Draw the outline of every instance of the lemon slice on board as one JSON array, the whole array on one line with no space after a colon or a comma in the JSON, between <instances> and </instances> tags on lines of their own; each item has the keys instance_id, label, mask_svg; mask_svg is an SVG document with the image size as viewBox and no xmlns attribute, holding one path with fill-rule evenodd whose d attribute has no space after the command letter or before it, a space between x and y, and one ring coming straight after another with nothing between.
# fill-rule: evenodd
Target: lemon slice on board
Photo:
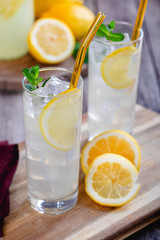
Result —
<instances>
[{"instance_id":1,"label":"lemon slice on board","mask_svg":"<svg viewBox=\"0 0 160 240\"><path fill-rule=\"evenodd\" d=\"M40 128L43 136L47 143L51 145L53 147L59 150L65 151L69 151L74 146L76 139L78 135L78 126L80 119L81 115L80 117L81 97L80 90L78 89L69 89L59 94L58 93L57 97L52 99L43 109L40 115ZM64 95L63 97L60 95Z\"/></svg>"},{"instance_id":2,"label":"lemon slice on board","mask_svg":"<svg viewBox=\"0 0 160 240\"><path fill-rule=\"evenodd\" d=\"M73 34L69 27L64 23L62 21L55 19L47 18L45 19L41 19L36 21L33 25L28 36L28 39L29 51L34 58L38 61L44 63L51 64L58 63L68 58L72 54L75 44L75 39Z\"/></svg>"},{"instance_id":3,"label":"lemon slice on board","mask_svg":"<svg viewBox=\"0 0 160 240\"><path fill-rule=\"evenodd\" d=\"M100 134L97 136L91 141L86 144L83 149L81 155L81 165L84 172L85 174L88 171L94 159L100 155L106 153L113 153L118 154L126 158L130 161L136 166L137 170L139 170L141 161L141 151L139 146L136 140L129 134L121 130L112 130Z\"/></svg>"},{"instance_id":4,"label":"lemon slice on board","mask_svg":"<svg viewBox=\"0 0 160 240\"><path fill-rule=\"evenodd\" d=\"M131 46L127 46L127 47L120 48L114 51L110 54L105 57L102 63L101 68L101 73L104 80L107 84L113 88L120 89L125 88L132 84L134 80L129 77L129 70L133 54L136 54L137 50L135 47Z\"/></svg>"},{"instance_id":5,"label":"lemon slice on board","mask_svg":"<svg viewBox=\"0 0 160 240\"><path fill-rule=\"evenodd\" d=\"M140 188L140 184L136 183L138 176L138 172L134 165L129 161L125 158L119 155L115 154L103 154L96 158L93 162L86 176L85 181L85 189L88 195L96 202L101 205L114 207L121 206L125 204L135 197L138 192Z\"/></svg>"}]
</instances>

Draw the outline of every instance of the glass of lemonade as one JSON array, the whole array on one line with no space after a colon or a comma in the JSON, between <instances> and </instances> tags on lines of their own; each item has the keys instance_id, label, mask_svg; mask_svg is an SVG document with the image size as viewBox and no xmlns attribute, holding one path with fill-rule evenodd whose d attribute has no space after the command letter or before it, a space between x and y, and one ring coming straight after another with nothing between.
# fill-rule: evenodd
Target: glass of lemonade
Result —
<instances>
[{"instance_id":1,"label":"glass of lemonade","mask_svg":"<svg viewBox=\"0 0 160 240\"><path fill-rule=\"evenodd\" d=\"M109 41L104 37L95 36L89 47L89 77L88 110L89 132L90 139L102 132L114 129L120 129L132 133L134 122L135 106L137 94L137 90L139 73L141 54L142 49L143 31L140 30L139 38L134 41L131 41L132 34L134 25L124 22L115 22L114 32L120 32L124 34L124 40L120 42L115 42Z\"/></svg>"},{"instance_id":2,"label":"glass of lemonade","mask_svg":"<svg viewBox=\"0 0 160 240\"><path fill-rule=\"evenodd\" d=\"M26 87L28 81L25 77L23 80L23 87L24 91L23 95L24 109L25 133L25 144L27 168L28 190L28 196L32 207L37 211L41 213L58 214L65 212L74 207L77 201L78 193L79 171L80 147L80 134L81 130L82 108L83 84L83 78L80 76L77 88L68 90L72 72L64 68L52 67L40 68L40 77L44 78L39 88L31 92ZM44 81L49 78L48 82L43 86Z\"/></svg>"},{"instance_id":3,"label":"glass of lemonade","mask_svg":"<svg viewBox=\"0 0 160 240\"><path fill-rule=\"evenodd\" d=\"M5 0L0 0L0 54L0 59L5 60L14 59L20 57L24 55L28 52L27 40L27 36L34 21L34 0L13 0L9 1Z\"/></svg>"}]
</instances>

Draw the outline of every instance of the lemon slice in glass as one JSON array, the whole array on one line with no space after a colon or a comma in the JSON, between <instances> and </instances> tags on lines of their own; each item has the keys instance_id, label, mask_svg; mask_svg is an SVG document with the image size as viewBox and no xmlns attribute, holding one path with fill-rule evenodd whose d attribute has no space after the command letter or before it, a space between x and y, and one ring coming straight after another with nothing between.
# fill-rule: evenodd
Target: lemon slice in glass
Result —
<instances>
[{"instance_id":1,"label":"lemon slice in glass","mask_svg":"<svg viewBox=\"0 0 160 240\"><path fill-rule=\"evenodd\" d=\"M81 101L81 97L80 90L78 89L69 89L59 94L58 93L57 97L52 99L43 109L40 115L40 128L43 136L47 143L58 150L67 151L71 150L75 143L78 136L78 128L79 122L81 118L80 113Z\"/></svg>"},{"instance_id":2,"label":"lemon slice in glass","mask_svg":"<svg viewBox=\"0 0 160 240\"><path fill-rule=\"evenodd\" d=\"M133 83L134 80L133 79L129 77L129 72L131 67L131 63L133 54L136 54L137 50L135 47L131 46L127 46L127 47L120 48L114 51L110 54L105 57L102 63L101 68L101 73L104 80L107 84L113 88L120 89L128 87L129 85Z\"/></svg>"},{"instance_id":3,"label":"lemon slice in glass","mask_svg":"<svg viewBox=\"0 0 160 240\"><path fill-rule=\"evenodd\" d=\"M104 154L97 157L93 162L86 176L85 181L85 188L87 193L93 200L101 205L108 206L116 207L117 206L121 206L125 204L135 197L138 192L140 188L140 184L136 183L138 176L138 172L134 165L129 161L125 158L119 155L115 154Z\"/></svg>"}]
</instances>

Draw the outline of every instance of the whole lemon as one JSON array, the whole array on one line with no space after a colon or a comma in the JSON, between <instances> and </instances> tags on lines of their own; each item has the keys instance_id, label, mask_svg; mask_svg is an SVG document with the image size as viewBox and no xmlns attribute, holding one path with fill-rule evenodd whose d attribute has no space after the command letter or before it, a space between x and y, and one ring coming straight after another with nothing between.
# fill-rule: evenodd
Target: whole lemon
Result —
<instances>
[{"instance_id":1,"label":"whole lemon","mask_svg":"<svg viewBox=\"0 0 160 240\"><path fill-rule=\"evenodd\" d=\"M41 14L49 8L55 3L64 2L77 2L83 4L83 0L34 0L35 8L35 15L36 17L40 17Z\"/></svg>"},{"instance_id":2,"label":"whole lemon","mask_svg":"<svg viewBox=\"0 0 160 240\"><path fill-rule=\"evenodd\" d=\"M49 8L46 12L42 13L41 17L46 18L50 17L52 18L56 18L64 22L70 27L73 32L75 36L76 40L81 40L87 32L93 21L94 21L95 17L94 13L88 8L86 6L78 4L74 2L62 2L54 4L50 9Z\"/></svg>"}]
</instances>

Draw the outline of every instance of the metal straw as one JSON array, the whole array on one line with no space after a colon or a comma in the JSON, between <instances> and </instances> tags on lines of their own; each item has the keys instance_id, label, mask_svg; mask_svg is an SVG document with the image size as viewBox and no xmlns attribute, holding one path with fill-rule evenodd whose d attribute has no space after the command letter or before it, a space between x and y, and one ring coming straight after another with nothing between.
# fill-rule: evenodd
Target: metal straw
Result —
<instances>
[{"instance_id":1,"label":"metal straw","mask_svg":"<svg viewBox=\"0 0 160 240\"><path fill-rule=\"evenodd\" d=\"M135 23L134 28L132 35L132 41L136 40L139 36L141 27L143 22L144 17L147 5L148 0L141 0L140 2L138 11Z\"/></svg>"},{"instance_id":2,"label":"metal straw","mask_svg":"<svg viewBox=\"0 0 160 240\"><path fill-rule=\"evenodd\" d=\"M79 78L81 71L85 56L87 49L89 45L96 33L99 28L105 17L105 14L101 12L99 12L95 19L86 35L83 40L81 44L78 52L77 55L75 62L75 64L73 72L71 79L69 88L76 88L78 83Z\"/></svg>"}]
</instances>

